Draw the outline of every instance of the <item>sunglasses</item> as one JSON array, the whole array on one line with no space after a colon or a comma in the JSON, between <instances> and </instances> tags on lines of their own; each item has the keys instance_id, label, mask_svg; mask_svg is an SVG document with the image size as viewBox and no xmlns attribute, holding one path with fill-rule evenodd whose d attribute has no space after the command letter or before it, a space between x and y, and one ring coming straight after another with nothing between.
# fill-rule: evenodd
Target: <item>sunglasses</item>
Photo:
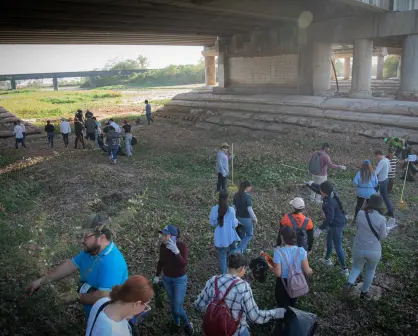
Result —
<instances>
[{"instance_id":1,"label":"sunglasses","mask_svg":"<svg viewBox=\"0 0 418 336\"><path fill-rule=\"evenodd\" d=\"M84 234L83 236L83 240L86 240L93 236L95 236L95 234Z\"/></svg>"},{"instance_id":2,"label":"sunglasses","mask_svg":"<svg viewBox=\"0 0 418 336\"><path fill-rule=\"evenodd\" d=\"M150 309L152 309L150 305L146 304L144 304L145 308L143 312L148 312L152 310Z\"/></svg>"}]
</instances>

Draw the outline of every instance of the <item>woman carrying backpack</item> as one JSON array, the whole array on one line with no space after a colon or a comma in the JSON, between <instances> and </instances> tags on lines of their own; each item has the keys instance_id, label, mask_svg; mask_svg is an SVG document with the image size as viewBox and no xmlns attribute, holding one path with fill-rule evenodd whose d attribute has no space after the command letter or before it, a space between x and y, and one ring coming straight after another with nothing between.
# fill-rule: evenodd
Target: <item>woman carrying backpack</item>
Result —
<instances>
[{"instance_id":1,"label":"woman carrying backpack","mask_svg":"<svg viewBox=\"0 0 418 336\"><path fill-rule=\"evenodd\" d=\"M228 264L228 273L219 276L215 276L208 280L205 287L200 294L194 304L199 311L206 311L203 323L203 331L205 335L251 336L247 320L253 323L262 324L269 322L272 319L278 319L283 318L286 310L282 308L278 308L270 310L260 310L255 301L250 286L243 278L245 274L247 265L246 257L240 253L234 253L229 257ZM221 298L225 298L225 305L220 302Z\"/></svg>"},{"instance_id":2,"label":"woman carrying backpack","mask_svg":"<svg viewBox=\"0 0 418 336\"><path fill-rule=\"evenodd\" d=\"M236 210L236 214L238 221L244 226L245 235L242 239L241 243L239 244L238 249L241 253L246 253L248 244L253 237L253 233L254 229L253 225L256 225L257 219L254 213L252 206L252 199L249 193L252 187L249 181L243 181L240 185L238 192L234 195L233 204Z\"/></svg>"},{"instance_id":3,"label":"woman carrying backpack","mask_svg":"<svg viewBox=\"0 0 418 336\"><path fill-rule=\"evenodd\" d=\"M227 253L233 250L235 242L240 241L240 239L235 229L238 225L238 221L235 216L235 209L231 206L228 205L228 192L222 189L219 195L219 199L218 204L212 207L210 214L210 226L216 226L214 234L214 244L219 253L219 265L221 274L225 274L227 271Z\"/></svg>"},{"instance_id":4,"label":"woman carrying backpack","mask_svg":"<svg viewBox=\"0 0 418 336\"><path fill-rule=\"evenodd\" d=\"M363 284L360 295L362 298L367 296L374 277L375 271L378 263L381 258L381 241L385 239L387 235L386 220L384 216L380 214L383 198L379 195L372 195L364 211L360 211L357 218L357 230L352 250L353 260L353 266L349 275L348 280L343 289L343 295L347 296L351 290L364 267L363 278Z\"/></svg>"},{"instance_id":5,"label":"woman carrying backpack","mask_svg":"<svg viewBox=\"0 0 418 336\"><path fill-rule=\"evenodd\" d=\"M189 321L183 306L187 287L188 278L186 272L186 268L188 261L188 250L185 243L177 240L180 236L180 231L175 225L167 225L164 229L158 232L162 235L162 242L160 246L160 251L156 274L153 281L154 284L158 284L160 280L159 277L163 271L163 284L169 298L171 305L172 314L174 321L172 328L172 333L178 333L180 330L180 323L182 319L185 326L185 331L187 335L193 335L193 325Z\"/></svg>"},{"instance_id":6,"label":"woman carrying backpack","mask_svg":"<svg viewBox=\"0 0 418 336\"><path fill-rule=\"evenodd\" d=\"M307 275L312 275L312 269L310 268L307 256L307 252L303 247L297 247L296 232L292 227L284 226L280 230L280 234L285 246L276 248L273 259L274 264L272 268L273 273L277 276L276 282L275 293L276 300L279 307L285 307L290 306L295 307L297 302L297 296L289 295L292 289L288 281L288 277L291 269L297 273L301 273L302 271ZM300 291L305 292L301 287ZM306 292L308 288L306 283Z\"/></svg>"},{"instance_id":7,"label":"woman carrying backpack","mask_svg":"<svg viewBox=\"0 0 418 336\"><path fill-rule=\"evenodd\" d=\"M358 213L363 206L365 201L367 203L371 196L376 193L375 189L378 185L378 181L377 177L374 173L373 168L369 160L365 160L362 165L359 172L358 172L353 180L354 185L357 187L357 201L354 218L353 222L355 222Z\"/></svg>"},{"instance_id":8,"label":"woman carrying backpack","mask_svg":"<svg viewBox=\"0 0 418 336\"><path fill-rule=\"evenodd\" d=\"M136 275L127 279L123 285L114 286L109 296L101 299L96 302L91 309L87 325L86 336L119 335L132 335L131 325L128 321L129 318L138 316L151 310L150 302L154 294L154 292L147 278L140 275Z\"/></svg>"},{"instance_id":9,"label":"woman carrying backpack","mask_svg":"<svg viewBox=\"0 0 418 336\"><path fill-rule=\"evenodd\" d=\"M327 239L326 237L327 248L325 258L321 260L328 266L332 266L333 264L330 258L332 252L335 246L337 257L342 269L341 272L348 277L349 272L345 262L344 252L342 248L342 236L344 227L346 223L346 218L341 201L338 196L334 191L332 184L327 181L318 185L311 182L306 183L310 189L322 196L323 202L322 207L324 219L322 225L318 228L314 230L314 237L319 235L323 230L327 229Z\"/></svg>"}]
</instances>

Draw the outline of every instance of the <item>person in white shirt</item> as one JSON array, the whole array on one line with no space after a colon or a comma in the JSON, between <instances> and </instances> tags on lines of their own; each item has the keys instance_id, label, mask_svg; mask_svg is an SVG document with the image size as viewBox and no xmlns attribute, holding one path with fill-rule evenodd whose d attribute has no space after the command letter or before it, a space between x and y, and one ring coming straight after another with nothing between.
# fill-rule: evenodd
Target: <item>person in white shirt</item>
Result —
<instances>
[{"instance_id":1,"label":"person in white shirt","mask_svg":"<svg viewBox=\"0 0 418 336\"><path fill-rule=\"evenodd\" d=\"M375 155L379 162L375 170L375 174L377 175L378 179L378 190L383 199L388 211L387 214L388 216L393 218L394 216L392 203L389 197L388 189L389 179L388 177L391 170L391 165L389 159L386 158L381 150L375 151Z\"/></svg>"},{"instance_id":2,"label":"person in white shirt","mask_svg":"<svg viewBox=\"0 0 418 336\"><path fill-rule=\"evenodd\" d=\"M222 190L226 190L226 181L227 177L229 174L229 161L233 157L228 157L229 145L226 143L222 143L220 147L220 149L217 154L216 171L218 176L217 189L218 192Z\"/></svg>"},{"instance_id":3,"label":"person in white shirt","mask_svg":"<svg viewBox=\"0 0 418 336\"><path fill-rule=\"evenodd\" d=\"M26 148L26 146L24 140L24 129L20 123L20 121L17 121L15 124L14 128L13 133L15 136L15 148L18 149L18 144L21 143L22 147Z\"/></svg>"},{"instance_id":4,"label":"person in white shirt","mask_svg":"<svg viewBox=\"0 0 418 336\"><path fill-rule=\"evenodd\" d=\"M67 147L68 147L69 140L68 139L69 135L71 132L71 128L69 123L65 118L61 118L61 122L59 126L63 139L66 148Z\"/></svg>"},{"instance_id":5,"label":"person in white shirt","mask_svg":"<svg viewBox=\"0 0 418 336\"><path fill-rule=\"evenodd\" d=\"M151 285L148 279L141 275L136 275L131 277L122 285L114 286L110 293L110 297L106 297L99 300L92 307L88 320L86 332L85 336L128 336L132 334L131 323L135 325L152 309L149 305L154 293Z\"/></svg>"},{"instance_id":6,"label":"person in white shirt","mask_svg":"<svg viewBox=\"0 0 418 336\"><path fill-rule=\"evenodd\" d=\"M116 133L121 133L121 130L120 126L116 123L115 123L113 119L109 119L109 125L113 127L114 128Z\"/></svg>"}]
</instances>

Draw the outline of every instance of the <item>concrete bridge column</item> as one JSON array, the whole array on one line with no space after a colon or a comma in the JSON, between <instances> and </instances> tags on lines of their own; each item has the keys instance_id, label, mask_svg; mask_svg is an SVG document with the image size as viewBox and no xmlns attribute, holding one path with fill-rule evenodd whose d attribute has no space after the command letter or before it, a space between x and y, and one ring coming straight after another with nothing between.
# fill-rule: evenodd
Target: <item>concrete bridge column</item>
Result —
<instances>
[{"instance_id":1,"label":"concrete bridge column","mask_svg":"<svg viewBox=\"0 0 418 336\"><path fill-rule=\"evenodd\" d=\"M358 39L354 41L353 61L352 76L352 81L351 90L349 96L356 98L370 98L372 93L371 88L372 63L373 49L373 41L366 39Z\"/></svg>"},{"instance_id":2,"label":"concrete bridge column","mask_svg":"<svg viewBox=\"0 0 418 336\"><path fill-rule=\"evenodd\" d=\"M332 64L330 67L331 54L332 52L331 44L321 43L315 43L312 48L312 64L313 68L312 79L313 95L322 95L331 89L331 85L330 80Z\"/></svg>"},{"instance_id":3,"label":"concrete bridge column","mask_svg":"<svg viewBox=\"0 0 418 336\"><path fill-rule=\"evenodd\" d=\"M349 80L351 71L351 57L346 57L344 60L344 78L345 80Z\"/></svg>"},{"instance_id":4,"label":"concrete bridge column","mask_svg":"<svg viewBox=\"0 0 418 336\"><path fill-rule=\"evenodd\" d=\"M58 81L57 77L53 77L53 86L55 91L58 91L59 87L58 86Z\"/></svg>"},{"instance_id":5,"label":"concrete bridge column","mask_svg":"<svg viewBox=\"0 0 418 336\"><path fill-rule=\"evenodd\" d=\"M95 79L95 77L94 76L90 76L89 79L89 86L92 88L96 88Z\"/></svg>"},{"instance_id":6,"label":"concrete bridge column","mask_svg":"<svg viewBox=\"0 0 418 336\"><path fill-rule=\"evenodd\" d=\"M414 100L418 98L418 35L409 35L404 41L402 57L400 88L396 99L409 99Z\"/></svg>"},{"instance_id":7,"label":"concrete bridge column","mask_svg":"<svg viewBox=\"0 0 418 336\"><path fill-rule=\"evenodd\" d=\"M377 72L376 79L381 80L383 80L384 60L384 56L379 55L377 58Z\"/></svg>"},{"instance_id":8,"label":"concrete bridge column","mask_svg":"<svg viewBox=\"0 0 418 336\"><path fill-rule=\"evenodd\" d=\"M213 48L205 48L202 52L202 56L204 56L205 62L205 85L210 86L216 85L216 71L215 58L217 54L216 50Z\"/></svg>"},{"instance_id":9,"label":"concrete bridge column","mask_svg":"<svg viewBox=\"0 0 418 336\"><path fill-rule=\"evenodd\" d=\"M11 84L11 88L12 90L16 90L17 88L16 81L14 77L12 77L11 81L10 79Z\"/></svg>"},{"instance_id":10,"label":"concrete bridge column","mask_svg":"<svg viewBox=\"0 0 418 336\"><path fill-rule=\"evenodd\" d=\"M336 74L335 76L333 65L330 63L331 76L331 80L335 81L336 77ZM333 55L331 58L332 62L334 65L335 66L336 59Z\"/></svg>"}]
</instances>

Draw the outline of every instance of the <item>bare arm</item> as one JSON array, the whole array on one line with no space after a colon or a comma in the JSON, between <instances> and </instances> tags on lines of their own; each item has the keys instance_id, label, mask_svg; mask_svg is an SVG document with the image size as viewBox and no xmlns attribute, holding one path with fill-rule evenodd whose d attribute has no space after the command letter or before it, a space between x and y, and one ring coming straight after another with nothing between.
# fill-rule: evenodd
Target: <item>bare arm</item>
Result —
<instances>
[{"instance_id":1,"label":"bare arm","mask_svg":"<svg viewBox=\"0 0 418 336\"><path fill-rule=\"evenodd\" d=\"M273 273L278 277L281 277L282 273L282 268L280 263L274 263L273 269Z\"/></svg>"},{"instance_id":2,"label":"bare arm","mask_svg":"<svg viewBox=\"0 0 418 336\"><path fill-rule=\"evenodd\" d=\"M309 265L308 258L306 257L302 262L301 264L303 272L307 275L311 275L313 272Z\"/></svg>"}]
</instances>

